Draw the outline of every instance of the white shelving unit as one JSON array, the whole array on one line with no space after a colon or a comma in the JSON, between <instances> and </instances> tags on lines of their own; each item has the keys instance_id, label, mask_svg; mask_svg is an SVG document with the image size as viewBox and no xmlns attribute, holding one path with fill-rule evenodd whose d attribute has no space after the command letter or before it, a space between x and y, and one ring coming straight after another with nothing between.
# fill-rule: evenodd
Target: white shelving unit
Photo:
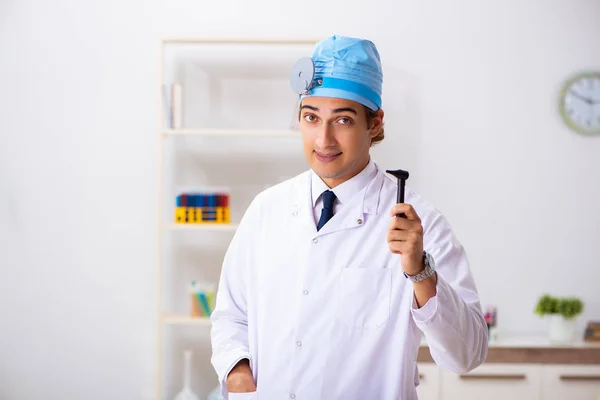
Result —
<instances>
[{"instance_id":1,"label":"white shelving unit","mask_svg":"<svg viewBox=\"0 0 600 400\"><path fill-rule=\"evenodd\" d=\"M251 137L268 137L272 136L274 137L297 136L298 132L291 130L249 130L237 129L239 130L232 129L228 130L224 129L202 129L192 130L194 129L186 130L175 130L171 129L161 132L165 136L175 135L204 136L217 136L221 137L225 136L236 137L234 136Z\"/></svg>"},{"instance_id":2,"label":"white shelving unit","mask_svg":"<svg viewBox=\"0 0 600 400\"><path fill-rule=\"evenodd\" d=\"M193 317L185 315L175 315L163 314L162 320L162 324L173 325L197 325L210 326L210 319L208 318L197 317Z\"/></svg>"},{"instance_id":3,"label":"white shelving unit","mask_svg":"<svg viewBox=\"0 0 600 400\"><path fill-rule=\"evenodd\" d=\"M171 224L165 224L163 227L164 230L177 231L228 231L234 232L237 229L238 225L237 223L221 224L216 224L212 225L206 224L179 224L173 223Z\"/></svg>"},{"instance_id":4,"label":"white shelving unit","mask_svg":"<svg viewBox=\"0 0 600 400\"><path fill-rule=\"evenodd\" d=\"M160 89L177 82L182 88L181 121L175 128L168 123L164 92L161 97L158 137L159 155L157 303L158 324L156 400L171 400L181 384L180 362L182 349L192 347L196 350L192 367L192 387L202 400L218 383L210 362L210 319L191 317L186 287L192 277L200 277L217 285L222 258L243 214L253 197L267 187L307 169L302 155L300 134L292 127L297 100L289 85L289 74L294 63L300 57L310 55L317 40L201 39L174 38L160 41ZM181 188L214 187L227 188L230 195L231 224L178 224L174 222L175 198ZM195 378L205 381L193 383Z\"/></svg>"}]
</instances>

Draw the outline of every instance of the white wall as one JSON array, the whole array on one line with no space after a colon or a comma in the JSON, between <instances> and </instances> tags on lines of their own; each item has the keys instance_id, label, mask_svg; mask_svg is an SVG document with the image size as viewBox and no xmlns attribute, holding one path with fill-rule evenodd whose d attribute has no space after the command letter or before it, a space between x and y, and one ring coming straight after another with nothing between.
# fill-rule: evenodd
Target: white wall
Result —
<instances>
[{"instance_id":1,"label":"white wall","mask_svg":"<svg viewBox=\"0 0 600 400\"><path fill-rule=\"evenodd\" d=\"M388 138L374 153L383 166L411 170L410 183L448 216L470 256L483 303L499 306L501 330L512 332L543 332L546 326L531 313L536 299L543 291L581 296L588 306L579 324L600 314L597 247L600 242L600 137L580 137L564 128L557 115L556 96L561 81L577 70L600 67L600 3L594 0L485 2L464 0L451 2L378 1L374 7L358 1L326 1L285 2L273 0L212 2L104 1L100 2L6 0L0 3L0 297L2 312L0 372L0 399L150 399L154 386L156 222L156 130L158 103L158 38L165 36L321 37L334 33L371 37L379 46L386 70L385 99Z\"/></svg>"}]
</instances>

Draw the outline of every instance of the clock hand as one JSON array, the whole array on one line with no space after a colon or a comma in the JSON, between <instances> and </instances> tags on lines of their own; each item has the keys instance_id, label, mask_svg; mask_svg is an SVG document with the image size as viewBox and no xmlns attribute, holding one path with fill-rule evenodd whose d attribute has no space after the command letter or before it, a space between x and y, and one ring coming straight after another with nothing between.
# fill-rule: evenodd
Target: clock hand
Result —
<instances>
[{"instance_id":1,"label":"clock hand","mask_svg":"<svg viewBox=\"0 0 600 400\"><path fill-rule=\"evenodd\" d=\"M590 105L594 104L595 102L591 99L587 98L572 90L570 90L569 93L570 93L575 97L581 100Z\"/></svg>"}]
</instances>

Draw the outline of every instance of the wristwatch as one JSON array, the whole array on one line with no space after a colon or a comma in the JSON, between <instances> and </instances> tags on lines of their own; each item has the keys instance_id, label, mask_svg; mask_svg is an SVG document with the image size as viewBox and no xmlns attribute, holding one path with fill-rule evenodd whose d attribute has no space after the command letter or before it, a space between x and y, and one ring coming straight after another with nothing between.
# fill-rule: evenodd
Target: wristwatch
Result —
<instances>
[{"instance_id":1,"label":"wristwatch","mask_svg":"<svg viewBox=\"0 0 600 400\"><path fill-rule=\"evenodd\" d=\"M409 275L404 272L406 278L413 282L419 282L430 277L434 275L435 271L435 263L433 257L425 251L423 253L423 262L425 267L424 270L416 275Z\"/></svg>"}]
</instances>

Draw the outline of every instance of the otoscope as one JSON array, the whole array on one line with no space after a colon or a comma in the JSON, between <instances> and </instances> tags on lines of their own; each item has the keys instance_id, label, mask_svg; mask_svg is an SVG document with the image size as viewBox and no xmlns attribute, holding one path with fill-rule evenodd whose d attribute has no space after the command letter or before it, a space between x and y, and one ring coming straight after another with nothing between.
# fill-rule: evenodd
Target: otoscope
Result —
<instances>
[{"instance_id":1,"label":"otoscope","mask_svg":"<svg viewBox=\"0 0 600 400\"><path fill-rule=\"evenodd\" d=\"M397 170L386 170L386 172L396 177L398 181L397 198L397 203L404 203L405 182L409 177L409 172L404 170L399 169ZM406 218L406 215L404 213L396 214L396 217Z\"/></svg>"}]
</instances>

